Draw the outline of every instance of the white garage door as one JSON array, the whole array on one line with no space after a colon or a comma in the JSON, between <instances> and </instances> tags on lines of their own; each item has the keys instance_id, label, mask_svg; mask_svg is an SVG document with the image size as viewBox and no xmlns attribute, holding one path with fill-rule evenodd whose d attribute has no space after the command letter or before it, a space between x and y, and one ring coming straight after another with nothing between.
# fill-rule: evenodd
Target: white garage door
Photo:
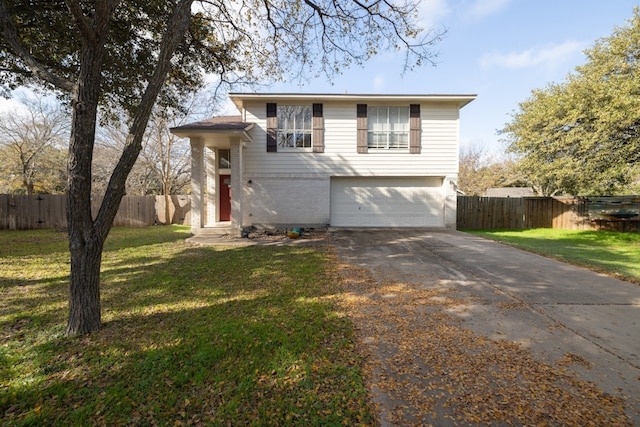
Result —
<instances>
[{"instance_id":1,"label":"white garage door","mask_svg":"<svg viewBox=\"0 0 640 427\"><path fill-rule=\"evenodd\" d=\"M412 177L355 178L343 178L333 177L331 181L331 200L330 213L332 226L387 227L444 227L443 209L442 178Z\"/></svg>"}]
</instances>

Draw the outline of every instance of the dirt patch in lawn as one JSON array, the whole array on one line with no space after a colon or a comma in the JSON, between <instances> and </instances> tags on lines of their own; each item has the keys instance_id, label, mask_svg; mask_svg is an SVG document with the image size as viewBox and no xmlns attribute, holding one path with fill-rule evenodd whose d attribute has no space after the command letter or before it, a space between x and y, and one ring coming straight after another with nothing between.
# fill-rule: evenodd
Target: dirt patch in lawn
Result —
<instances>
[{"instance_id":1,"label":"dirt patch in lawn","mask_svg":"<svg viewBox=\"0 0 640 427\"><path fill-rule=\"evenodd\" d=\"M566 368L569 364L582 363L570 354L552 366L535 360L528 350L516 343L492 340L478 335L463 327L459 319L451 314L466 302L459 299L454 292L422 287L414 283L378 281L365 270L352 265L338 264L343 283L344 294L340 301L343 310L353 320L365 362L364 371L370 394L381 425L436 425L440 426L477 425L585 426L592 425L625 426L633 425L624 410L625 402L621 399L604 393L593 384L580 380Z\"/></svg>"}]
</instances>

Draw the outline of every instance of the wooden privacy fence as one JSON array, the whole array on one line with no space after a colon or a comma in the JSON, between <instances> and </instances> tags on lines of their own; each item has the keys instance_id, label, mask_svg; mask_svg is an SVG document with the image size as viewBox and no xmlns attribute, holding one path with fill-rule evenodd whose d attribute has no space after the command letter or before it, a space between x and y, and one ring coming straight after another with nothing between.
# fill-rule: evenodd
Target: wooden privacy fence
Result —
<instances>
[{"instance_id":1,"label":"wooden privacy fence","mask_svg":"<svg viewBox=\"0 0 640 427\"><path fill-rule=\"evenodd\" d=\"M517 197L509 198L493 197L459 196L457 200L457 229L515 229L548 228L581 230L588 229L604 229L618 231L638 231L640 227L640 196L600 197Z\"/></svg>"},{"instance_id":2,"label":"wooden privacy fence","mask_svg":"<svg viewBox=\"0 0 640 427\"><path fill-rule=\"evenodd\" d=\"M67 228L66 195L37 195L33 196L17 195L0 195L0 229L14 229ZM190 225L190 197L185 195L171 195L169 199L169 220L165 219L165 196L124 196L114 221L114 226L143 226L168 223ZM91 200L91 207L94 217L98 211L102 199L96 197Z\"/></svg>"}]
</instances>

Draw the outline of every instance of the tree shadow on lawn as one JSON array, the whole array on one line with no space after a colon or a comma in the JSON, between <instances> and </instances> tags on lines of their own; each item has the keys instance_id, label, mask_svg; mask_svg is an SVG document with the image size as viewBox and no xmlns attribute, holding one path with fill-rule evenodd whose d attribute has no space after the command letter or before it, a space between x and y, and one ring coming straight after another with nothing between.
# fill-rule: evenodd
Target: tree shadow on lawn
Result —
<instances>
[{"instance_id":1,"label":"tree shadow on lawn","mask_svg":"<svg viewBox=\"0 0 640 427\"><path fill-rule=\"evenodd\" d=\"M174 305L178 308L189 303L200 304L212 301L219 303L220 298L228 297L237 298L242 294L256 292L267 292L273 295L290 293L294 295L303 294L309 297L321 296L324 291L315 286L305 286L323 275L325 253L321 251L306 248L249 246L245 247L205 248L189 248L177 254L162 258L139 257L128 260L129 264L141 264L140 268L125 268L126 261L104 266L102 277L102 300L104 308L117 307L117 311L136 310L147 305Z\"/></svg>"},{"instance_id":2,"label":"tree shadow on lawn","mask_svg":"<svg viewBox=\"0 0 640 427\"><path fill-rule=\"evenodd\" d=\"M5 257L56 256L63 256L68 258L68 236L67 232L51 229L41 229L37 230L0 230L0 259ZM167 226L151 226L142 228L126 227L112 227L104 246L105 252L127 248L133 248L150 245L158 245L173 242L181 242L191 235L187 227ZM151 233L140 233L144 230Z\"/></svg>"},{"instance_id":3,"label":"tree shadow on lawn","mask_svg":"<svg viewBox=\"0 0 640 427\"><path fill-rule=\"evenodd\" d=\"M11 424L49 423L54 424L172 424L176 422L280 425L293 423L354 424L369 418L365 388L361 382L348 321L337 314L329 298L339 285L326 275L325 253L320 250L281 247L273 248L249 247L229 249L188 248L163 262L135 272L124 283L110 287L109 281L121 274L116 270L105 272L104 304L107 321L102 330L83 338L69 339L59 334L34 346L36 380L10 387L0 401L0 411Z\"/></svg>"}]
</instances>

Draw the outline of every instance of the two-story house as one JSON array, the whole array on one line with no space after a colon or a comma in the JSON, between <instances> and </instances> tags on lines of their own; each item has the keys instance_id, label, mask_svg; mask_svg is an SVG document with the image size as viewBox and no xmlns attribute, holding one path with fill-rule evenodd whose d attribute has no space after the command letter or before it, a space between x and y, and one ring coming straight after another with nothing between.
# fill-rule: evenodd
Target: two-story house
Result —
<instances>
[{"instance_id":1,"label":"two-story house","mask_svg":"<svg viewBox=\"0 0 640 427\"><path fill-rule=\"evenodd\" d=\"M456 227L456 187L458 168L459 124L460 109L474 99L476 95L385 95L254 93L231 93L230 97L241 115L219 117L174 128L173 134L190 138L192 153L192 232L226 222L237 228L252 225L270 227L358 226L363 227Z\"/></svg>"}]
</instances>

